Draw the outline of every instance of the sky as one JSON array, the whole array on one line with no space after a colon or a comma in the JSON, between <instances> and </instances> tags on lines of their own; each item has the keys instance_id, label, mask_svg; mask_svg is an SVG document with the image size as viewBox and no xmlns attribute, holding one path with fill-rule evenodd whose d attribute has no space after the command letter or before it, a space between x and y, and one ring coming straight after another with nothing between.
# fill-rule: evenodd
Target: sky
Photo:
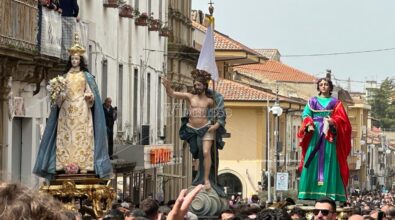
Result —
<instances>
[{"instance_id":1,"label":"sky","mask_svg":"<svg viewBox=\"0 0 395 220\"><path fill-rule=\"evenodd\" d=\"M214 14L216 21L215 29L251 48L278 49L282 55L281 61L286 64L308 73L317 77L324 77L327 69L331 69L334 83L348 89L346 80L351 79L351 91L363 91L365 80L375 80L379 83L387 77L395 77L395 0L389 0L265 0L212 0L214 4ZM192 0L192 9L200 10L208 14L208 0ZM319 56L314 54L331 54L335 53L378 50L386 50L375 52L367 52L341 55ZM288 55L314 55L293 57Z\"/></svg>"}]
</instances>

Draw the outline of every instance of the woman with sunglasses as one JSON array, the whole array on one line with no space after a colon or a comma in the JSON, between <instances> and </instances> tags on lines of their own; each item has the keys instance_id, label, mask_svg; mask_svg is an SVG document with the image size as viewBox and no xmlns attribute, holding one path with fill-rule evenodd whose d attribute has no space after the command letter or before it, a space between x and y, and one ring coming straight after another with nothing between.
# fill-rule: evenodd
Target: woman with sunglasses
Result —
<instances>
[{"instance_id":1,"label":"woman with sunglasses","mask_svg":"<svg viewBox=\"0 0 395 220\"><path fill-rule=\"evenodd\" d=\"M349 171L347 163L347 156L349 155L351 147L351 125L347 115L341 102L336 98L331 96L333 85L330 79L322 78L317 81L317 89L319 94L310 99L307 104L302 115L303 121L301 128L298 133L299 138L301 138L300 146L302 147L302 154L301 161L299 165L299 172L301 172L300 183L298 197L301 200L316 200L323 196L326 196L336 201L346 202L346 187L348 183L349 175Z\"/></svg>"}]
</instances>

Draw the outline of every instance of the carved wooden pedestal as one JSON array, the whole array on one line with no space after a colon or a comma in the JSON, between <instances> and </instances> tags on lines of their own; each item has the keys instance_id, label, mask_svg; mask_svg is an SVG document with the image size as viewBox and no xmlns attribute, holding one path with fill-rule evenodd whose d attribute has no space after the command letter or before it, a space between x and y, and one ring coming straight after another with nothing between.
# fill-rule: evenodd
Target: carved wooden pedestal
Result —
<instances>
[{"instance_id":1,"label":"carved wooden pedestal","mask_svg":"<svg viewBox=\"0 0 395 220\"><path fill-rule=\"evenodd\" d=\"M82 213L88 213L92 216L97 218L102 217L106 214L107 211L111 209L112 201L116 198L116 194L112 187L108 185L110 179L102 179L96 178L94 174L76 174L74 175L58 175L55 180L51 181L49 185L44 185L40 187L40 191L50 194L64 203L67 209L78 211Z\"/></svg>"},{"instance_id":2,"label":"carved wooden pedestal","mask_svg":"<svg viewBox=\"0 0 395 220\"><path fill-rule=\"evenodd\" d=\"M219 197L217 193L212 189L208 191L202 189L196 196L192 202L188 210L195 214L201 218L205 217L214 216L217 218L218 214L222 211L226 209L228 209L228 203L226 199L224 198ZM188 192L194 189L195 187L196 186L192 186L188 188Z\"/></svg>"}]
</instances>

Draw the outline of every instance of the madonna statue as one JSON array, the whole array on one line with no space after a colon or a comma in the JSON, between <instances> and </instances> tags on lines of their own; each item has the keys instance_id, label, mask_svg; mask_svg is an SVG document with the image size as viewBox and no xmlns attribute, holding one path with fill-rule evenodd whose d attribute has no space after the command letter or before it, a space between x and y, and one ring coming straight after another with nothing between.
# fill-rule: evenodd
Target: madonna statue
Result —
<instances>
[{"instance_id":1,"label":"madonna statue","mask_svg":"<svg viewBox=\"0 0 395 220\"><path fill-rule=\"evenodd\" d=\"M51 106L51 111L40 146L35 166L33 172L39 176L48 179L53 179L56 173L83 173L94 172L101 178L108 178L112 173L112 168L108 154L108 150L105 118L98 89L93 77L88 71L85 64L83 56L85 49L79 44L78 36L76 35L74 44L69 50L70 55L64 77L66 82L64 91L57 97L56 104Z\"/></svg>"}]
</instances>

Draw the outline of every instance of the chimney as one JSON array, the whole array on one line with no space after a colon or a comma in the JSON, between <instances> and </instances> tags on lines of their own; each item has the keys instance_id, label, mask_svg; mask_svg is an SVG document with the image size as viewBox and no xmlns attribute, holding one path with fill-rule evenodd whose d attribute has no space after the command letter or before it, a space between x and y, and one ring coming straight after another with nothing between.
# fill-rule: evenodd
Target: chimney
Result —
<instances>
[{"instance_id":1,"label":"chimney","mask_svg":"<svg viewBox=\"0 0 395 220\"><path fill-rule=\"evenodd\" d=\"M330 80L331 80L331 71L332 70L328 69L326 71L326 78Z\"/></svg>"}]
</instances>

